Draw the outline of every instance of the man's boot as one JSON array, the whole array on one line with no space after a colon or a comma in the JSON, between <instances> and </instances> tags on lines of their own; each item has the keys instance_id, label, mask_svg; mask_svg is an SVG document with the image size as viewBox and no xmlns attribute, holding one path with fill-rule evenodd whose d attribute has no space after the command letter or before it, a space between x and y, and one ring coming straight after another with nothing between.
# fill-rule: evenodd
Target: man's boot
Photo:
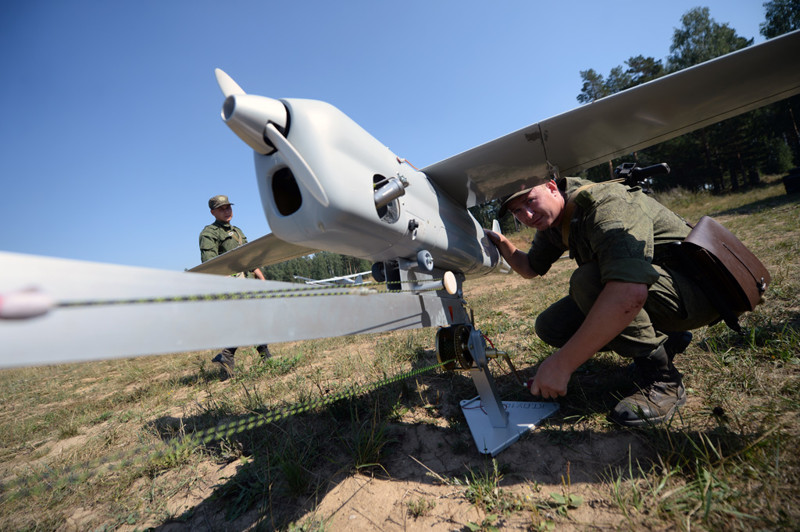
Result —
<instances>
[{"instance_id":1,"label":"man's boot","mask_svg":"<svg viewBox=\"0 0 800 532\"><path fill-rule=\"evenodd\" d=\"M272 356L269 350L268 344L264 344L262 345L257 346L257 351L259 354L262 361L271 358Z\"/></svg>"},{"instance_id":2,"label":"man's boot","mask_svg":"<svg viewBox=\"0 0 800 532\"><path fill-rule=\"evenodd\" d=\"M220 364L222 373L221 377L223 381L234 375L235 363L235 348L225 348L212 359L212 362Z\"/></svg>"},{"instance_id":3,"label":"man's boot","mask_svg":"<svg viewBox=\"0 0 800 532\"><path fill-rule=\"evenodd\" d=\"M667 353L669 362L671 364L675 356L684 352L691 342L693 338L693 334L688 331L666 333L668 338L663 345ZM638 377L636 362L632 362L624 369L630 378L636 380Z\"/></svg>"},{"instance_id":4,"label":"man's boot","mask_svg":"<svg viewBox=\"0 0 800 532\"><path fill-rule=\"evenodd\" d=\"M691 342L693 338L692 332L687 331L682 331L680 332L672 332L667 334L668 337L664 345L666 351L671 363L676 354L684 353L684 352Z\"/></svg>"},{"instance_id":5,"label":"man's boot","mask_svg":"<svg viewBox=\"0 0 800 532\"><path fill-rule=\"evenodd\" d=\"M677 407L686 404L686 395L682 380L682 376L672 364L667 349L662 345L645 357L638 357L634 359L637 376L635 380L637 390L629 396L622 399L614 408L609 415L609 419L622 425L636 427L653 424L658 424L670 419Z\"/></svg>"}]
</instances>

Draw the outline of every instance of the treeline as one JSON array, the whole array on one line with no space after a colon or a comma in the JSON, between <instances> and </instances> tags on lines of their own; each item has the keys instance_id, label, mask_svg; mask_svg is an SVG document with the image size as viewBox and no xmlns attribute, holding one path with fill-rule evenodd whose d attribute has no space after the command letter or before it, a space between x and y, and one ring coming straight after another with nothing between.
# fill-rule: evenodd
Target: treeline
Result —
<instances>
[{"instance_id":1,"label":"treeline","mask_svg":"<svg viewBox=\"0 0 800 532\"><path fill-rule=\"evenodd\" d=\"M759 184L761 175L782 173L800 163L800 138L797 119L800 115L800 97L795 96L595 167L584 172L584 177L597 181L608 179L614 168L623 162L637 162L642 166L663 162L670 164L672 172L655 180L654 188L660 189L678 186L691 190L709 189L717 194ZM646 82L752 45L754 40L739 36L733 28L713 20L707 7L697 7L682 15L680 28L675 29L669 55L665 61L639 55L626 60L624 66L614 67L606 77L591 69L579 72L584 83L577 100L582 103L588 103ZM774 0L765 3L765 21L760 24L760 34L769 39L800 27L800 0Z\"/></svg>"},{"instance_id":2,"label":"treeline","mask_svg":"<svg viewBox=\"0 0 800 532\"><path fill-rule=\"evenodd\" d=\"M262 269L266 279L289 282L299 282L293 276L300 276L318 280L348 275L370 270L372 265L370 261L328 252L322 251L308 256L290 260L282 263L264 267Z\"/></svg>"}]
</instances>

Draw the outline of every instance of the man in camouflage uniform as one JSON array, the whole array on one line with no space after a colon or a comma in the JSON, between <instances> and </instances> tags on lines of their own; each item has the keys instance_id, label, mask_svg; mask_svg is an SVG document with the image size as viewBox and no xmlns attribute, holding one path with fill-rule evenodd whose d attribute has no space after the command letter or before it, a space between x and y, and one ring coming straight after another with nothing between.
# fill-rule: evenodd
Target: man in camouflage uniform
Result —
<instances>
[{"instance_id":1,"label":"man in camouflage uniform","mask_svg":"<svg viewBox=\"0 0 800 532\"><path fill-rule=\"evenodd\" d=\"M516 248L504 235L486 230L487 235L513 269L527 279L544 275L565 250L579 265L571 277L569 294L536 317L535 330L540 339L559 349L542 362L530 384L531 393L548 399L565 395L571 374L598 351L611 350L634 361L635 388L615 406L608 418L623 425L635 426L666 421L687 400L681 376L672 363L675 353L683 352L692 338L688 330L712 323L719 314L694 282L670 266L673 245L687 236L690 229L683 219L635 187L628 187L619 183L597 183L566 177L513 194L502 202L500 216L509 210L522 224L538 229L528 253Z\"/></svg>"},{"instance_id":2,"label":"man in camouflage uniform","mask_svg":"<svg viewBox=\"0 0 800 532\"><path fill-rule=\"evenodd\" d=\"M243 244L247 243L247 239L238 227L231 225L232 213L232 204L225 195L218 195L211 198L208 203L211 213L215 219L213 223L204 227L199 237L199 245L201 253L201 262L205 262ZM211 360L221 365L225 376L230 376L234 373L236 347L230 347L224 349ZM242 272L240 276L265 280L264 276L260 269L256 269L251 272ZM263 360L271 356L267 344L257 346L257 349Z\"/></svg>"}]
</instances>

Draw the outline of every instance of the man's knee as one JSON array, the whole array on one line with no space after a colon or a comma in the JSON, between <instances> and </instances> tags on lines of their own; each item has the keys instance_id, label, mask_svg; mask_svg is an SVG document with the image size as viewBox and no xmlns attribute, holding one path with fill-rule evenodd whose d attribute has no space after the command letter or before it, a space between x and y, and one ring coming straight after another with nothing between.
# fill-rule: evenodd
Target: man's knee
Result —
<instances>
[{"instance_id":1,"label":"man's knee","mask_svg":"<svg viewBox=\"0 0 800 532\"><path fill-rule=\"evenodd\" d=\"M601 280L599 267L596 263L592 262L580 266L573 272L570 278L570 295L581 310L585 315L590 310L603 288Z\"/></svg>"},{"instance_id":2,"label":"man's knee","mask_svg":"<svg viewBox=\"0 0 800 532\"><path fill-rule=\"evenodd\" d=\"M539 314L535 321L534 326L536 334L542 341L551 346L561 348L567 340L565 340L554 333L556 330L548 316L546 316L547 311Z\"/></svg>"},{"instance_id":3,"label":"man's knee","mask_svg":"<svg viewBox=\"0 0 800 532\"><path fill-rule=\"evenodd\" d=\"M584 319L584 316L571 297L568 296L556 302L538 315L534 324L535 332L540 339L549 345L556 347L562 347L577 330L580 326Z\"/></svg>"}]
</instances>

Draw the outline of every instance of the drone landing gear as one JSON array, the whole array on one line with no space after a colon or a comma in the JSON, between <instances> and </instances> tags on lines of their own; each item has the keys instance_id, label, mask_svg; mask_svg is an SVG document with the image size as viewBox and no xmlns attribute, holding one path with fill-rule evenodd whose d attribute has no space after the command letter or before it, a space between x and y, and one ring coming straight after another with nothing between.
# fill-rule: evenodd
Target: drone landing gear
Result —
<instances>
[{"instance_id":1,"label":"drone landing gear","mask_svg":"<svg viewBox=\"0 0 800 532\"><path fill-rule=\"evenodd\" d=\"M436 350L439 361L444 363L443 368L450 370L460 369L469 371L480 396L467 400L461 401L461 407L479 451L494 456L518 440L521 435L535 427L542 420L558 410L558 404L547 402L517 402L500 400L494 381L488 369L488 359L505 354L493 349L486 349L485 340L481 332L470 325L456 325L438 330L436 337Z\"/></svg>"}]
</instances>

